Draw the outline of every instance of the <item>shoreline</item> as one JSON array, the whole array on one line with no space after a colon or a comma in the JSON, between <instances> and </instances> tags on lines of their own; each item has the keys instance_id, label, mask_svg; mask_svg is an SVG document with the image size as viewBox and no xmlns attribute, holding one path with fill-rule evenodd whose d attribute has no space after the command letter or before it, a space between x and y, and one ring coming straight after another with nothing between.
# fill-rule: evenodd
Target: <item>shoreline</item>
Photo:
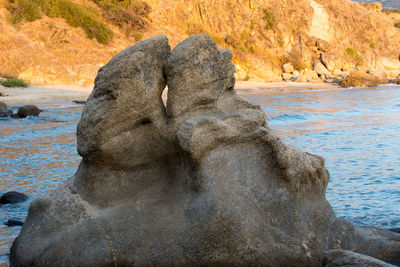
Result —
<instances>
[{"instance_id":1,"label":"shoreline","mask_svg":"<svg viewBox=\"0 0 400 267\"><path fill-rule=\"evenodd\" d=\"M10 88L4 87L0 85L0 92L7 94L9 96L1 96L0 101L5 103L9 106L25 105L30 104L39 105L37 106L44 105L58 104L62 105L69 104L73 104L73 100L86 100L90 94L92 90L92 86L83 87L71 86L60 85L48 86L32 86L25 88Z\"/></svg>"},{"instance_id":2,"label":"shoreline","mask_svg":"<svg viewBox=\"0 0 400 267\"><path fill-rule=\"evenodd\" d=\"M0 85L0 92L9 96L1 96L0 101L5 103L10 106L31 104L40 105L58 104L62 105L69 104L73 104L73 100L86 100L93 88L93 85L84 87L60 85L44 86L31 86L27 88L8 88ZM301 90L302 91L336 89L342 88L340 86L326 83L308 83L286 82L268 82L240 81L235 83L235 88L240 96L244 96L251 95L255 93L265 92L266 94L271 93L276 93L289 92Z\"/></svg>"}]
</instances>

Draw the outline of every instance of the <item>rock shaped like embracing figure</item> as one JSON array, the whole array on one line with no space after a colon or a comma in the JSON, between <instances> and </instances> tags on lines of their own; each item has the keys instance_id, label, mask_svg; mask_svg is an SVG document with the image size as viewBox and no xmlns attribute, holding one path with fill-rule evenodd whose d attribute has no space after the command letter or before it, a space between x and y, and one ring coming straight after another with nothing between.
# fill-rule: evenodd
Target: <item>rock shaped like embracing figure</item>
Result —
<instances>
[{"instance_id":1,"label":"rock shaped like embracing figure","mask_svg":"<svg viewBox=\"0 0 400 267\"><path fill-rule=\"evenodd\" d=\"M187 38L171 52L166 37L157 37L140 42L124 50L98 71L94 89L84 109L77 131L79 153L83 158L76 174L61 187L44 198L32 202L24 227L12 246L10 260L12 266L170 266L231 265L278 266L323 266L324 251L332 249L349 250L391 262L399 261L400 249L400 236L394 233L371 227L357 228L347 221L336 217L324 196L329 177L323 158L297 150L283 143L266 124L266 116L262 109L237 96L234 89L235 79L231 51L218 50L213 40L204 34ZM165 108L160 95L168 84L168 100Z\"/></svg>"}]
</instances>

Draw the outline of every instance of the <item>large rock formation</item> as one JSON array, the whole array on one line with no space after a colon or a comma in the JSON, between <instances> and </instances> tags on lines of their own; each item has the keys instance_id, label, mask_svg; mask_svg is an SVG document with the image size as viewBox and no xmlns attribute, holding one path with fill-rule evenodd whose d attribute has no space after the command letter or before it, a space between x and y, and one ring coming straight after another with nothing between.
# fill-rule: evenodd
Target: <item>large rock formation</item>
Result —
<instances>
[{"instance_id":1,"label":"large rock formation","mask_svg":"<svg viewBox=\"0 0 400 267\"><path fill-rule=\"evenodd\" d=\"M12 266L188 266L213 265L322 266L324 251L331 249L351 250L390 262L400 259L400 235L375 228L357 228L346 220L337 218L325 198L325 191L329 177L322 158L296 149L287 145L267 126L265 114L261 108L237 96L234 89L235 79L231 51L218 50L213 40L204 34L187 38L170 53L167 37L157 37L143 41L121 52L99 71L93 91L84 109L77 133L79 153L83 158L76 174L61 187L44 198L32 202L24 227L12 246L10 260ZM162 91L168 83L168 97L166 109L161 98Z\"/></svg>"}]
</instances>

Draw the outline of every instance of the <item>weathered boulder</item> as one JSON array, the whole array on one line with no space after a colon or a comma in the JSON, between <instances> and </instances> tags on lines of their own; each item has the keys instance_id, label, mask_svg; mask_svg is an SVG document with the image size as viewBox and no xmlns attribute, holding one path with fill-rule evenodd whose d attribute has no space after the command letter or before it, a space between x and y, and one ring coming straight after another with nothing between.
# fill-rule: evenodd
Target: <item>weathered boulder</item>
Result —
<instances>
[{"instance_id":1,"label":"weathered boulder","mask_svg":"<svg viewBox=\"0 0 400 267\"><path fill-rule=\"evenodd\" d=\"M29 116L39 116L40 112L41 112L39 108L37 106L33 105L25 105L21 107L19 107L17 114L18 117L21 118L25 118Z\"/></svg>"},{"instance_id":2,"label":"weathered boulder","mask_svg":"<svg viewBox=\"0 0 400 267\"><path fill-rule=\"evenodd\" d=\"M305 70L301 70L299 75L297 76L296 81L301 83L317 81L318 80L319 82L319 78L318 75L314 70L304 69Z\"/></svg>"},{"instance_id":3,"label":"weathered boulder","mask_svg":"<svg viewBox=\"0 0 400 267\"><path fill-rule=\"evenodd\" d=\"M336 69L341 69L344 62L342 58L331 53L322 53L320 56L320 62L326 67L328 71L332 71Z\"/></svg>"},{"instance_id":4,"label":"weathered boulder","mask_svg":"<svg viewBox=\"0 0 400 267\"><path fill-rule=\"evenodd\" d=\"M8 117L12 115L12 111L8 109L6 104L4 102L0 102L0 117Z\"/></svg>"},{"instance_id":5,"label":"weathered boulder","mask_svg":"<svg viewBox=\"0 0 400 267\"><path fill-rule=\"evenodd\" d=\"M368 73L378 78L379 79L379 83L382 84L388 83L389 81L387 74L384 70L383 70L371 69L373 70L369 70Z\"/></svg>"},{"instance_id":6,"label":"weathered boulder","mask_svg":"<svg viewBox=\"0 0 400 267\"><path fill-rule=\"evenodd\" d=\"M289 73L282 73L282 79L285 81L291 81L289 80L293 79L294 75Z\"/></svg>"},{"instance_id":7,"label":"weathered boulder","mask_svg":"<svg viewBox=\"0 0 400 267\"><path fill-rule=\"evenodd\" d=\"M14 191L9 191L11 192L7 192L1 195L0 200L0 204L4 204L19 203L24 202L28 200L28 196L25 195L25 194Z\"/></svg>"},{"instance_id":8,"label":"weathered boulder","mask_svg":"<svg viewBox=\"0 0 400 267\"><path fill-rule=\"evenodd\" d=\"M293 73L295 69L294 68L292 64L291 63L287 63L282 65L282 69L283 73Z\"/></svg>"},{"instance_id":9,"label":"weathered boulder","mask_svg":"<svg viewBox=\"0 0 400 267\"><path fill-rule=\"evenodd\" d=\"M378 231L372 235L342 219L337 219L324 196L329 177L322 157L300 151L286 144L267 126L266 115L260 107L238 97L234 88L235 80L231 52L224 49L218 50L213 40L205 35L197 35L184 40L171 53L167 37L157 37L140 42L118 54L98 72L94 89L85 106L77 131L79 153L83 158L76 174L61 187L47 196L32 202L24 225L11 250L10 261L13 266L200 266L322 266L323 252L330 249L356 250L361 247L366 254L379 256L383 260L395 260L400 254L400 235L389 231ZM161 94L167 84L168 88L167 109L163 105Z\"/></svg>"},{"instance_id":10,"label":"weathered boulder","mask_svg":"<svg viewBox=\"0 0 400 267\"><path fill-rule=\"evenodd\" d=\"M324 76L326 74L330 74L330 73L326 68L321 62L317 62L313 64L313 68L315 72L319 75Z\"/></svg>"},{"instance_id":11,"label":"weathered boulder","mask_svg":"<svg viewBox=\"0 0 400 267\"><path fill-rule=\"evenodd\" d=\"M377 77L371 74L366 73L358 71L352 71L349 76L345 77L339 84L343 87L358 87L367 86L371 87L376 86L381 83L384 83Z\"/></svg>"}]
</instances>

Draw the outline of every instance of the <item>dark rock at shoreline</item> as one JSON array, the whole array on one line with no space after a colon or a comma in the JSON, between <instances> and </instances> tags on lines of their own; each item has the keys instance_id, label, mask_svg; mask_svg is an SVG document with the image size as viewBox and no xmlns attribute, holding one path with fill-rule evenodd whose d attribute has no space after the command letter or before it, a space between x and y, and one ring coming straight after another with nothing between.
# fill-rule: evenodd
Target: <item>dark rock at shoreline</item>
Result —
<instances>
[{"instance_id":1,"label":"dark rock at shoreline","mask_svg":"<svg viewBox=\"0 0 400 267\"><path fill-rule=\"evenodd\" d=\"M28 200L28 196L25 195L25 194L13 191L9 191L11 192L4 193L0 198L0 204L4 204L19 203L24 202Z\"/></svg>"},{"instance_id":2,"label":"dark rock at shoreline","mask_svg":"<svg viewBox=\"0 0 400 267\"><path fill-rule=\"evenodd\" d=\"M21 118L25 118L29 116L39 116L39 115L41 111L37 106L33 105L25 105L21 107L19 107L17 114L18 117Z\"/></svg>"},{"instance_id":3,"label":"dark rock at shoreline","mask_svg":"<svg viewBox=\"0 0 400 267\"><path fill-rule=\"evenodd\" d=\"M259 107L238 96L235 90L235 69L230 51L218 48L212 39L205 35L197 35L184 40L171 51L166 37L157 37L139 42L118 54L99 70L94 89L85 106L77 130L78 152L83 158L75 175L59 188L45 197L32 202L24 226L11 248L10 261L12 266L213 266L323 266L323 252L332 249L356 251L388 262L396 260L400 255L400 234L372 227L357 227L346 220L336 217L325 197L329 176L322 157L301 151L285 143L268 127L264 111ZM167 109L160 98L167 84L168 88Z\"/></svg>"},{"instance_id":4,"label":"dark rock at shoreline","mask_svg":"<svg viewBox=\"0 0 400 267\"><path fill-rule=\"evenodd\" d=\"M86 104L87 101L85 100L74 100L72 101L76 104Z\"/></svg>"},{"instance_id":5,"label":"dark rock at shoreline","mask_svg":"<svg viewBox=\"0 0 400 267\"><path fill-rule=\"evenodd\" d=\"M3 224L10 227L19 226L23 226L23 222L19 220L15 219L10 219L8 220Z\"/></svg>"},{"instance_id":6,"label":"dark rock at shoreline","mask_svg":"<svg viewBox=\"0 0 400 267\"><path fill-rule=\"evenodd\" d=\"M10 117L13 113L12 111L8 109L8 107L4 102L0 102L0 117Z\"/></svg>"},{"instance_id":7,"label":"dark rock at shoreline","mask_svg":"<svg viewBox=\"0 0 400 267\"><path fill-rule=\"evenodd\" d=\"M12 116L13 112L12 111L8 109L4 109L0 108L0 117L8 117Z\"/></svg>"}]
</instances>

